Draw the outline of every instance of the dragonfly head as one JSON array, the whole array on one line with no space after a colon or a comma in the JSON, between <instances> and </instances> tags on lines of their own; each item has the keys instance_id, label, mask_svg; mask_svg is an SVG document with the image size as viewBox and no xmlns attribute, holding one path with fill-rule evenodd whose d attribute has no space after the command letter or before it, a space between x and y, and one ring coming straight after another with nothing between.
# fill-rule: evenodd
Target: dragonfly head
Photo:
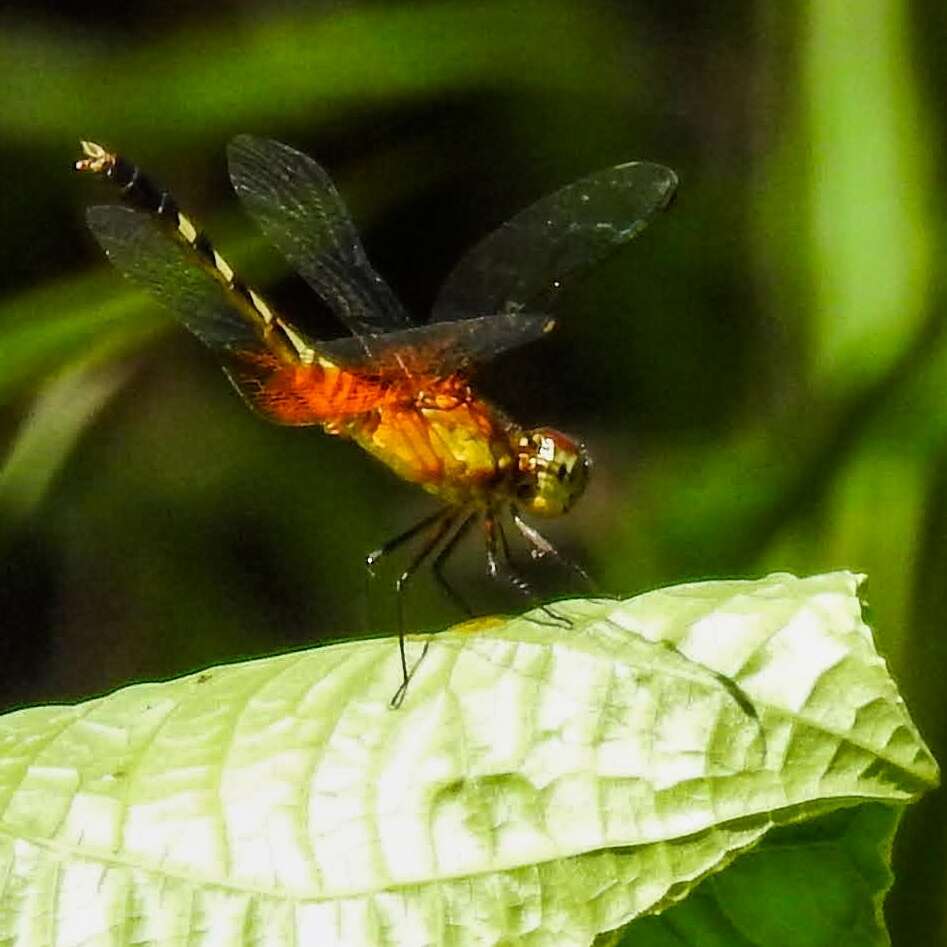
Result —
<instances>
[{"instance_id":1,"label":"dragonfly head","mask_svg":"<svg viewBox=\"0 0 947 947\"><path fill-rule=\"evenodd\" d=\"M540 517L554 517L567 512L584 491L589 475L591 460L584 445L551 428L539 428L523 432L517 444L517 476L514 489L515 504L525 512Z\"/></svg>"}]
</instances>

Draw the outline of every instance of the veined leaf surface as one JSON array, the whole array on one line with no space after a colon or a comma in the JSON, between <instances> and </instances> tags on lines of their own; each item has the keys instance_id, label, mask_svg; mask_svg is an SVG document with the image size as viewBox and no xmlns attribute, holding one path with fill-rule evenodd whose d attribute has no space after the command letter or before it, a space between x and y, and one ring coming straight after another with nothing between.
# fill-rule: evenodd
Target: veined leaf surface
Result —
<instances>
[{"instance_id":1,"label":"veined leaf surface","mask_svg":"<svg viewBox=\"0 0 947 947\"><path fill-rule=\"evenodd\" d=\"M626 601L563 602L554 608L571 622L558 628L542 612L460 626L434 636L399 711L387 707L401 674L392 639L357 641L213 669L168 683L137 685L78 706L27 709L0 720L0 941L21 945L236 944L372 945L381 944L581 944L681 899L706 876L721 870L780 823L796 822L865 801L904 804L937 782L937 769L874 648L857 599L858 576L839 573L803 579L778 574L759 581L703 582L648 593Z\"/></svg>"}]
</instances>

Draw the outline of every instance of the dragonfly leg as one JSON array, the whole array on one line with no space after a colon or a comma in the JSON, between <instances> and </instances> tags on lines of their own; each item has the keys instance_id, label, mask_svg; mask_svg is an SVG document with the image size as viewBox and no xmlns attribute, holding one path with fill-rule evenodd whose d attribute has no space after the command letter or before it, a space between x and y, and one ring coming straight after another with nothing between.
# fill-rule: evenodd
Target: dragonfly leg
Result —
<instances>
[{"instance_id":1,"label":"dragonfly leg","mask_svg":"<svg viewBox=\"0 0 947 947\"><path fill-rule=\"evenodd\" d=\"M541 558L550 555L575 574L579 576L587 585L592 593L596 594L597 590L594 582L585 570L575 562L562 555L550 541L537 530L524 521L518 514L516 509L512 507L511 514L514 522L518 529L530 545L531 555L535 558ZM560 627L572 627L572 621L567 617L555 611L551 606L541 604L541 609L550 619L553 624ZM505 545L505 534L503 537ZM509 552L507 547L507 557Z\"/></svg>"},{"instance_id":2,"label":"dragonfly leg","mask_svg":"<svg viewBox=\"0 0 947 947\"><path fill-rule=\"evenodd\" d=\"M375 577L375 567L380 560L405 544L443 517L447 511L443 509L439 509L403 532L397 535L367 555L365 561L367 571L370 577Z\"/></svg>"},{"instance_id":3,"label":"dragonfly leg","mask_svg":"<svg viewBox=\"0 0 947 947\"><path fill-rule=\"evenodd\" d=\"M514 507L511 512L514 523L531 547L531 555L535 558L550 556L555 559L585 583L590 591L597 594L599 591L593 579L580 565L562 554L550 541L537 530L524 521Z\"/></svg>"},{"instance_id":4,"label":"dragonfly leg","mask_svg":"<svg viewBox=\"0 0 947 947\"><path fill-rule=\"evenodd\" d=\"M470 617L474 617L474 611L447 579L443 572L443 566L460 541L469 531L474 522L475 514L471 512L461 523L455 532L438 553L432 563L432 572L440 588L451 601L462 611Z\"/></svg>"},{"instance_id":5,"label":"dragonfly leg","mask_svg":"<svg viewBox=\"0 0 947 947\"><path fill-rule=\"evenodd\" d=\"M538 601L538 596L528 582L519 572L513 560L505 532L501 523L492 513L488 513L484 520L484 526L486 537L487 563L489 577L496 579L504 578L514 589L526 598L534 601ZM505 568L501 571L497 553L501 554Z\"/></svg>"},{"instance_id":6,"label":"dragonfly leg","mask_svg":"<svg viewBox=\"0 0 947 947\"><path fill-rule=\"evenodd\" d=\"M396 547L427 528L432 528L431 534L421 548L395 582L399 650L403 679L389 703L393 710L401 706L410 680L426 654L430 642L425 643L420 656L409 670L406 653L403 598L406 587L417 571L449 533L457 518L457 512L448 507L427 518L415 527L393 540Z\"/></svg>"},{"instance_id":7,"label":"dragonfly leg","mask_svg":"<svg viewBox=\"0 0 947 947\"><path fill-rule=\"evenodd\" d=\"M497 540L499 540L499 549L506 567L506 578L514 588L536 605L550 618L550 623L538 622L555 627L572 627L572 623L568 618L557 613L550 606L540 603L538 595L517 569L502 522L495 518L490 525L488 533L488 562L492 577L498 577L496 560Z\"/></svg>"},{"instance_id":8,"label":"dragonfly leg","mask_svg":"<svg viewBox=\"0 0 947 947\"><path fill-rule=\"evenodd\" d=\"M375 568L382 559L403 546L420 533L431 526L444 515L445 510L439 509L424 518L403 532L390 539L367 555L365 559L365 597L369 626L371 610L372 583L376 576Z\"/></svg>"}]
</instances>

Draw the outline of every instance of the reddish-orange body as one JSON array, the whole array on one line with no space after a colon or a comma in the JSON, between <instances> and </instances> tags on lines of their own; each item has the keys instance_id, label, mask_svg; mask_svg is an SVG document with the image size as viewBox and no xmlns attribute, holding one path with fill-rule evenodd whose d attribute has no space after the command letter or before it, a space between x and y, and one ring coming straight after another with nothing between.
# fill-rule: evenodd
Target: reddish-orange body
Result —
<instances>
[{"instance_id":1,"label":"reddish-orange body","mask_svg":"<svg viewBox=\"0 0 947 947\"><path fill-rule=\"evenodd\" d=\"M460 374L441 378L431 374L408 374L400 370L365 372L346 369L319 358L311 364L281 361L272 355L243 354L231 371L251 404L266 417L281 424L300 425L321 424L328 433L350 438L405 479L416 483L450 503L488 505L510 486L510 474L516 466L518 428L487 402L477 397Z\"/></svg>"},{"instance_id":2,"label":"reddish-orange body","mask_svg":"<svg viewBox=\"0 0 947 947\"><path fill-rule=\"evenodd\" d=\"M166 191L150 182L137 167L94 142L84 141L76 169L106 177L119 188L125 206L97 206L87 210L88 225L117 269L152 294L215 353L244 399L265 418L284 425L320 425L329 433L351 439L402 477L444 500L444 507L367 556L370 573L384 555L423 535L423 546L395 582L399 594L424 561L453 601L471 611L442 575L445 559L479 518L484 529L488 574L499 576L501 562L514 588L531 595L528 583L516 573L500 517L508 515L536 557L559 553L521 514L552 518L567 512L585 490L591 461L582 444L547 426L524 430L473 393L467 378L486 359L545 335L554 325L547 312L566 277L584 270L639 233L651 216L668 205L677 183L675 173L656 164L631 162L590 175L534 203L474 246L453 271L436 297L429 323L415 323L368 261L345 205L325 171L313 159L281 143L244 135L236 137L228 151L231 181L245 205L270 238L353 335L347 344L314 342L249 288ZM411 675L405 651L403 619L398 618L402 681L390 704L399 706Z\"/></svg>"},{"instance_id":3,"label":"reddish-orange body","mask_svg":"<svg viewBox=\"0 0 947 947\"><path fill-rule=\"evenodd\" d=\"M233 185L268 234L351 331L357 347L314 342L245 283L165 190L154 185L133 165L98 144L84 141L77 169L104 176L118 186L127 207L105 206L89 208L88 224L114 264L166 306L217 355L246 402L270 420L283 425L320 425L329 433L351 439L406 480L417 484L446 502L431 541L449 550L476 514L483 514L492 571L496 569L497 515L506 510L539 555L552 547L518 518L520 512L546 517L563 515L585 489L591 461L581 444L551 428L522 429L471 390L469 373L485 359L546 334L554 325L548 315L523 308L559 286L559 276L602 256L614 244L632 238L648 215L665 204L676 180L672 171L651 165L624 164L573 184L527 209L472 250L440 291L430 324L415 324L368 262L344 204L324 171L309 157L279 143L241 135L229 152ZM615 214L611 204L619 196L631 202L628 213Z\"/></svg>"}]
</instances>

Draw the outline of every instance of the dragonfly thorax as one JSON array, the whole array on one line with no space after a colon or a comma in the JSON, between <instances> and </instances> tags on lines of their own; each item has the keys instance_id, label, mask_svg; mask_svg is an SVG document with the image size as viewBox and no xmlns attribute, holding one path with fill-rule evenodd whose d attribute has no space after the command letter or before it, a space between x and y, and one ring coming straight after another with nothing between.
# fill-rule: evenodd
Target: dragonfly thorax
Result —
<instances>
[{"instance_id":1,"label":"dragonfly thorax","mask_svg":"<svg viewBox=\"0 0 947 947\"><path fill-rule=\"evenodd\" d=\"M566 513L586 489L592 461L584 445L558 431L548 428L539 428L521 433L517 445L517 470L514 491L515 503L525 512L536 516L553 517Z\"/></svg>"}]
</instances>

